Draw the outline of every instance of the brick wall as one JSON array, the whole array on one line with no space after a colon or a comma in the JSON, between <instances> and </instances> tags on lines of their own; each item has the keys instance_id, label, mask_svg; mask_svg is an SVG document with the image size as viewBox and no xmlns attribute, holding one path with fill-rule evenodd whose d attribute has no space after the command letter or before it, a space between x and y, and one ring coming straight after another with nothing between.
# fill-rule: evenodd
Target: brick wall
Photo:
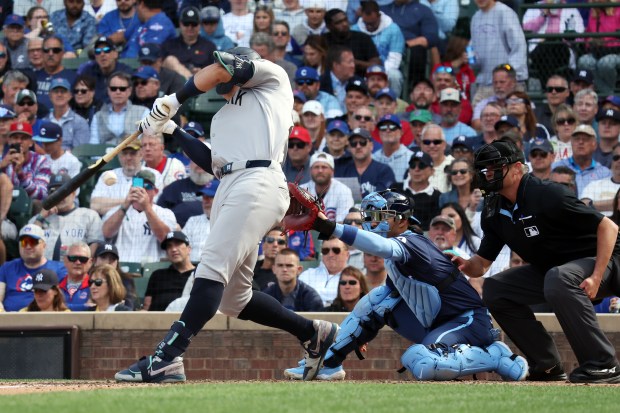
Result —
<instances>
[{"instance_id":1,"label":"brick wall","mask_svg":"<svg viewBox=\"0 0 620 413\"><path fill-rule=\"evenodd\" d=\"M185 368L188 379L243 380L283 379L283 370L296 365L303 355L302 349L296 339L287 333L219 315L218 314L194 340L185 356ZM178 314L162 313L52 314L38 314L34 313L0 314L0 324L4 328L32 327L41 325L52 326L77 325L80 329L79 372L78 379L112 379L116 371L127 367L143 355L151 354L155 345L161 340L172 322L178 318ZM395 371L401 367L400 357L410 343L386 327L369 345L365 360L359 361L353 353L345 364L348 379L359 380L395 380L410 379L409 373L399 374ZM578 364L554 316L544 315L539 318L555 340L566 370L570 371ZM600 324L620 353L620 316L612 315L599 316ZM343 314L332 313L319 316L339 323L344 318ZM500 379L494 374L482 374L479 378ZM515 349L511 342L505 338L508 345Z\"/></svg>"}]
</instances>

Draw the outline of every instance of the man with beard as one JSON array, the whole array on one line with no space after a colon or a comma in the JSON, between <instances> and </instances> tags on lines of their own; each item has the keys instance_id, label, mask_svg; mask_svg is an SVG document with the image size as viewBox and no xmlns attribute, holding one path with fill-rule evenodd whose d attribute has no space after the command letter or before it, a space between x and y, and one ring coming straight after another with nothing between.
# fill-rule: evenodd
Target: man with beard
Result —
<instances>
[{"instance_id":1,"label":"man with beard","mask_svg":"<svg viewBox=\"0 0 620 413\"><path fill-rule=\"evenodd\" d=\"M202 213L189 218L183 228L183 230L190 240L190 245L194 246L190 256L192 262L199 262L202 249L210 233L210 224L211 210L213 205L213 201L219 184L219 180L213 179L197 191L196 195L201 196L201 203Z\"/></svg>"},{"instance_id":2,"label":"man with beard","mask_svg":"<svg viewBox=\"0 0 620 413\"><path fill-rule=\"evenodd\" d=\"M357 31L351 31L345 12L339 9L330 9L325 16L325 22L329 32L321 34L330 46L335 45L341 45L351 48L355 59L356 74L359 76L364 76L368 68L373 65L382 64L381 60L375 44L372 39L368 34Z\"/></svg>"},{"instance_id":3,"label":"man with beard","mask_svg":"<svg viewBox=\"0 0 620 413\"><path fill-rule=\"evenodd\" d=\"M432 111L432 106L437 98L437 95L433 83L427 79L422 79L414 84L409 96L411 103L404 111L408 113L414 110L422 109ZM434 115L433 118L434 123L439 123L439 116Z\"/></svg>"},{"instance_id":4,"label":"man with beard","mask_svg":"<svg viewBox=\"0 0 620 413\"><path fill-rule=\"evenodd\" d=\"M160 206L172 210L180 226L184 227L189 218L198 215L202 214L203 210L201 203L201 196L200 192L202 188L213 180L213 175L206 172L192 161L189 165L189 176L175 181L165 187L161 194L157 203ZM196 247L198 244L192 243Z\"/></svg>"},{"instance_id":5,"label":"man with beard","mask_svg":"<svg viewBox=\"0 0 620 413\"><path fill-rule=\"evenodd\" d=\"M444 215L438 215L432 219L428 233L428 237L441 251L449 250L456 255L465 257L466 259L470 257L457 246L456 237L456 225L453 219Z\"/></svg>"},{"instance_id":6,"label":"man with beard","mask_svg":"<svg viewBox=\"0 0 620 413\"><path fill-rule=\"evenodd\" d=\"M51 22L57 34L68 41L76 51L86 48L91 40L96 36L96 19L88 13L83 11L85 5L84 0L64 0L64 4L65 8L52 13L51 18Z\"/></svg>"},{"instance_id":7,"label":"man with beard","mask_svg":"<svg viewBox=\"0 0 620 413\"><path fill-rule=\"evenodd\" d=\"M309 192L315 197L322 199L325 206L325 214L331 221L342 222L350 209L354 204L351 189L333 178L334 172L334 160L331 155L321 152L317 152L310 158L310 167L311 181L300 186Z\"/></svg>"},{"instance_id":8,"label":"man with beard","mask_svg":"<svg viewBox=\"0 0 620 413\"><path fill-rule=\"evenodd\" d=\"M440 113L442 117L441 124L440 124L444 132L446 141L450 144L458 136L463 135L468 137L472 137L476 136L476 131L458 120L462 109L460 92L456 89L452 88L446 88L440 92Z\"/></svg>"},{"instance_id":9,"label":"man with beard","mask_svg":"<svg viewBox=\"0 0 620 413\"><path fill-rule=\"evenodd\" d=\"M491 102L497 102L502 108L506 107L505 98L511 93L516 90L518 85L517 78L517 72L511 65L507 64L497 66L493 71L492 76L492 86L494 94L487 98L482 100L475 105L471 126L477 130L481 130L481 123L480 116L483 109Z\"/></svg>"},{"instance_id":10,"label":"man with beard","mask_svg":"<svg viewBox=\"0 0 620 413\"><path fill-rule=\"evenodd\" d=\"M91 201L90 208L103 215L113 208L122 204L130 189L132 184L132 178L142 169L141 164L142 156L140 151L141 145L139 141L135 140L131 144L124 148L118 156L121 167L112 170L112 172L117 179L112 185L108 185L104 182L103 175L100 177L91 195ZM148 167L142 168L148 170L155 174L155 187L162 188L163 184L163 180L160 173Z\"/></svg>"},{"instance_id":11,"label":"man with beard","mask_svg":"<svg viewBox=\"0 0 620 413\"><path fill-rule=\"evenodd\" d=\"M135 6L136 0L116 0L117 8L105 14L97 26L97 30L99 35L108 37L114 44L119 45L126 43L127 39L132 37L141 24L137 14Z\"/></svg>"}]
</instances>

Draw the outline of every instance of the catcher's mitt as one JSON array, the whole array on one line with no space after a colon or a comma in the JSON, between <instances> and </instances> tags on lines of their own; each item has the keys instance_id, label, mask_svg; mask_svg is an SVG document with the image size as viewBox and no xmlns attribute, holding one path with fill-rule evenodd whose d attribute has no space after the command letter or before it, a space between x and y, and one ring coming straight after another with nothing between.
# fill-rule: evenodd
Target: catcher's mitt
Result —
<instances>
[{"instance_id":1,"label":"catcher's mitt","mask_svg":"<svg viewBox=\"0 0 620 413\"><path fill-rule=\"evenodd\" d=\"M319 213L324 211L324 206L322 201L312 195L306 190L302 188L296 183L288 182L288 186L290 197L290 205L282 221L284 228L289 231L308 231L312 229Z\"/></svg>"}]
</instances>

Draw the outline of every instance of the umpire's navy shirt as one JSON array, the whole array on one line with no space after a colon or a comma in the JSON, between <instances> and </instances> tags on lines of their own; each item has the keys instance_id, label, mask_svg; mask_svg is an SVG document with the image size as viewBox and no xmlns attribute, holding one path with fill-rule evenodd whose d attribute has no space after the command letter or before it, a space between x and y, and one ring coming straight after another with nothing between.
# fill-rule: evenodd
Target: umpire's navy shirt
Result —
<instances>
[{"instance_id":1,"label":"umpire's navy shirt","mask_svg":"<svg viewBox=\"0 0 620 413\"><path fill-rule=\"evenodd\" d=\"M493 217L485 217L484 210L481 223L484 236L477 254L483 258L492 261L496 258L505 243L527 262L545 271L553 267L584 257L595 257L597 252L597 228L604 216L600 213L578 200L575 195L562 185L548 181L543 181L527 173L520 181L516 202L513 206L503 196L500 200L498 210ZM614 256L620 252L620 240L617 238L614 250Z\"/></svg>"}]
</instances>

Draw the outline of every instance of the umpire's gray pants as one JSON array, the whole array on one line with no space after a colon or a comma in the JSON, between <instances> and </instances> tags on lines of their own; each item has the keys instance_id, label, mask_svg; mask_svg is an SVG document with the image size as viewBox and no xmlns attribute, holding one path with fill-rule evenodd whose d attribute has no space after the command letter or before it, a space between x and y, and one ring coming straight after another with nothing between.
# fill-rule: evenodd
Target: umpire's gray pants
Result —
<instances>
[{"instance_id":1,"label":"umpire's gray pants","mask_svg":"<svg viewBox=\"0 0 620 413\"><path fill-rule=\"evenodd\" d=\"M530 363L531 368L546 369L560 363L560 357L551 336L535 318L529 305L548 302L552 307L581 367L605 368L617 363L614 347L600 328L593 306L583 290L579 286L582 281L590 276L594 267L595 258L579 259L550 269L546 273L530 265L512 268L485 279L483 290L483 300L502 329L525 355ZM609 262L599 289L597 298L620 294L620 282L618 256Z\"/></svg>"}]
</instances>

